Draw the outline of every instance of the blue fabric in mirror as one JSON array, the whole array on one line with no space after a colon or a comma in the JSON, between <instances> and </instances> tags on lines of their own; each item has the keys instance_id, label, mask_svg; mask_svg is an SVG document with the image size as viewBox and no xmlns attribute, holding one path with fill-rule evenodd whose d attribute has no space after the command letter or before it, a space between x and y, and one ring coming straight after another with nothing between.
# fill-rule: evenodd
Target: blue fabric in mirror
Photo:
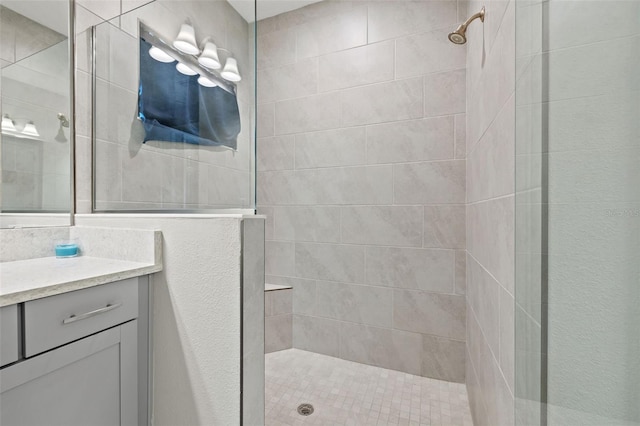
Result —
<instances>
[{"instance_id":1,"label":"blue fabric in mirror","mask_svg":"<svg viewBox=\"0 0 640 426\"><path fill-rule=\"evenodd\" d=\"M164 63L156 61L148 54L151 44L140 39L140 81L138 103L138 115L144 124L145 132L144 142L151 140L177 142L211 146L225 146L237 149L237 137L241 129L240 115L236 96L218 87L205 87L198 84L197 80L198 76L186 76L177 71L175 67L176 63Z\"/></svg>"}]
</instances>

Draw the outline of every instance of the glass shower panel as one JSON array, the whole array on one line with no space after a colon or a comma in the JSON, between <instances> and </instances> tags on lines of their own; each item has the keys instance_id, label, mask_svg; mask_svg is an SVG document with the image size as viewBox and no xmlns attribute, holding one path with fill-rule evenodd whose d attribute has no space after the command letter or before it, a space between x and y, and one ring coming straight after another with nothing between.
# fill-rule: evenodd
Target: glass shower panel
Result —
<instances>
[{"instance_id":1,"label":"glass shower panel","mask_svg":"<svg viewBox=\"0 0 640 426\"><path fill-rule=\"evenodd\" d=\"M93 27L94 56L93 73L94 211L173 211L210 212L255 208L255 71L253 18L240 15L227 1L204 1L200 0L170 1L157 0ZM172 47L182 24L189 22L195 30L196 45L201 49L207 40L215 43L221 66L236 60L242 80L232 83L220 79L216 88L199 83L198 74L187 77L176 69L178 62L187 65L200 74L218 78L222 69L213 71L200 65L196 55L185 55ZM150 49L158 44L176 57L163 60L152 57Z\"/></svg>"},{"instance_id":2,"label":"glass shower panel","mask_svg":"<svg viewBox=\"0 0 640 426\"><path fill-rule=\"evenodd\" d=\"M551 0L546 2L518 1L516 11L517 45L516 184L516 418L519 425L640 425L640 246L640 42L640 1L565 1Z\"/></svg>"}]
</instances>

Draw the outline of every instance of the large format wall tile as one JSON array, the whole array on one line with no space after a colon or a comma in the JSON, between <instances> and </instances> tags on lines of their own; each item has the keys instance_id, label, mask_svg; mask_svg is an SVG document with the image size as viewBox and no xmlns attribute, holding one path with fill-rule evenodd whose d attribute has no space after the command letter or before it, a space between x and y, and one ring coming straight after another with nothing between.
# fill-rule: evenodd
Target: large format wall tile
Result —
<instances>
[{"instance_id":1,"label":"large format wall tile","mask_svg":"<svg viewBox=\"0 0 640 426\"><path fill-rule=\"evenodd\" d=\"M342 322L340 326L340 357L353 361L406 372L419 375L421 370L422 335L403 331Z\"/></svg>"},{"instance_id":2,"label":"large format wall tile","mask_svg":"<svg viewBox=\"0 0 640 426\"><path fill-rule=\"evenodd\" d=\"M336 243L340 242L340 208L336 206L300 206L280 207L274 207L272 215L276 218L274 233L274 238L278 240L282 240L318 242L332 242Z\"/></svg>"},{"instance_id":3,"label":"large format wall tile","mask_svg":"<svg viewBox=\"0 0 640 426\"><path fill-rule=\"evenodd\" d=\"M289 100L276 102L275 111L275 130L276 134L281 134L305 132L336 128L341 127L342 116L341 111L340 102L334 94L321 94Z\"/></svg>"},{"instance_id":4,"label":"large format wall tile","mask_svg":"<svg viewBox=\"0 0 640 426\"><path fill-rule=\"evenodd\" d=\"M424 116L431 117L463 113L466 109L465 85L466 77L465 69L447 72L432 74L424 77Z\"/></svg>"},{"instance_id":5,"label":"large format wall tile","mask_svg":"<svg viewBox=\"0 0 640 426\"><path fill-rule=\"evenodd\" d=\"M465 160L454 160L452 161L445 161L403 164L394 166L394 202L401 204L459 204L465 202Z\"/></svg>"},{"instance_id":6,"label":"large format wall tile","mask_svg":"<svg viewBox=\"0 0 640 426\"><path fill-rule=\"evenodd\" d=\"M385 122L399 120L420 118L423 114L423 97L421 87L424 81L421 77L404 80L399 80L387 83L382 83L355 88L342 91L339 96L342 112L342 126L352 126Z\"/></svg>"},{"instance_id":7,"label":"large format wall tile","mask_svg":"<svg viewBox=\"0 0 640 426\"><path fill-rule=\"evenodd\" d=\"M366 142L365 128L361 127L350 128L300 134L296 135L295 154L295 165L297 169L339 166L348 166L366 164Z\"/></svg>"},{"instance_id":8,"label":"large format wall tile","mask_svg":"<svg viewBox=\"0 0 640 426\"><path fill-rule=\"evenodd\" d=\"M265 341L265 353L288 349L293 347L292 331L293 327L292 318L291 314L284 315L270 316L265 318L265 333L264 337Z\"/></svg>"},{"instance_id":9,"label":"large format wall tile","mask_svg":"<svg viewBox=\"0 0 640 426\"><path fill-rule=\"evenodd\" d=\"M295 250L294 243L277 241L265 241L265 274L270 275L294 276L295 271L294 254Z\"/></svg>"},{"instance_id":10,"label":"large format wall tile","mask_svg":"<svg viewBox=\"0 0 640 426\"><path fill-rule=\"evenodd\" d=\"M465 69L465 49L451 43L447 38L447 33L453 28L443 28L443 29L406 37L396 40L396 78L409 77L419 75L425 75L442 71Z\"/></svg>"},{"instance_id":11,"label":"large format wall tile","mask_svg":"<svg viewBox=\"0 0 640 426\"><path fill-rule=\"evenodd\" d=\"M412 289L443 293L453 293L453 271L452 264L454 252L449 250L383 247L369 246L366 250L366 283L406 289Z\"/></svg>"},{"instance_id":12,"label":"large format wall tile","mask_svg":"<svg viewBox=\"0 0 640 426\"><path fill-rule=\"evenodd\" d=\"M257 171L290 170L294 169L295 149L295 137L292 135L284 135L275 137L261 138L257 140L257 150L261 151L257 159Z\"/></svg>"},{"instance_id":13,"label":"large format wall tile","mask_svg":"<svg viewBox=\"0 0 640 426\"><path fill-rule=\"evenodd\" d=\"M455 339L465 340L465 298L462 296L402 290L394 290L394 328Z\"/></svg>"},{"instance_id":14,"label":"large format wall tile","mask_svg":"<svg viewBox=\"0 0 640 426\"><path fill-rule=\"evenodd\" d=\"M392 290L384 288L322 281L317 281L317 306L316 315L322 317L389 328L392 326Z\"/></svg>"},{"instance_id":15,"label":"large format wall tile","mask_svg":"<svg viewBox=\"0 0 640 426\"><path fill-rule=\"evenodd\" d=\"M286 172L262 172L258 181L258 201L267 205L298 204L307 205L330 204L390 204L393 199L392 187L393 183L391 166L367 166L357 167L305 170Z\"/></svg>"},{"instance_id":16,"label":"large format wall tile","mask_svg":"<svg viewBox=\"0 0 640 426\"><path fill-rule=\"evenodd\" d=\"M441 380L464 383L465 379L465 354L466 346L464 341L453 340L435 336L423 335L422 362L421 375Z\"/></svg>"},{"instance_id":17,"label":"large format wall tile","mask_svg":"<svg viewBox=\"0 0 640 426\"><path fill-rule=\"evenodd\" d=\"M369 10L368 38L370 43L382 40L395 38L413 33L427 31L437 28L447 28L455 23L457 18L457 1L442 0L425 2L419 1L409 1L403 2L401 8L397 3L380 1L370 3Z\"/></svg>"},{"instance_id":18,"label":"large format wall tile","mask_svg":"<svg viewBox=\"0 0 640 426\"><path fill-rule=\"evenodd\" d=\"M296 56L296 47L295 32L288 30L283 30L264 34L258 33L257 42L257 68L260 69L271 67L277 67L294 63Z\"/></svg>"},{"instance_id":19,"label":"large format wall tile","mask_svg":"<svg viewBox=\"0 0 640 426\"><path fill-rule=\"evenodd\" d=\"M453 117L440 117L435 118L388 123L366 127L367 144L366 148L367 162L371 164L380 163L395 163L447 159L453 158L453 142L454 136Z\"/></svg>"},{"instance_id":20,"label":"large format wall tile","mask_svg":"<svg viewBox=\"0 0 640 426\"><path fill-rule=\"evenodd\" d=\"M307 58L364 45L367 43L367 9L365 5L343 13L318 19L301 26L297 27L296 36L296 53L298 58Z\"/></svg>"},{"instance_id":21,"label":"large format wall tile","mask_svg":"<svg viewBox=\"0 0 640 426\"><path fill-rule=\"evenodd\" d=\"M417 247L421 246L422 240L421 218L422 208L418 206L356 206L351 207L342 207L342 243L365 244L391 246Z\"/></svg>"},{"instance_id":22,"label":"large format wall tile","mask_svg":"<svg viewBox=\"0 0 640 426\"><path fill-rule=\"evenodd\" d=\"M295 348L328 355L336 357L340 357L340 322L330 319L298 315L294 315L293 328L293 347Z\"/></svg>"},{"instance_id":23,"label":"large format wall tile","mask_svg":"<svg viewBox=\"0 0 640 426\"><path fill-rule=\"evenodd\" d=\"M512 97L504 107L481 139L474 147L468 156L467 169L468 180L467 195L467 201L472 202L514 193L515 157L515 145L514 141L515 133L515 106L514 101Z\"/></svg>"},{"instance_id":24,"label":"large format wall tile","mask_svg":"<svg viewBox=\"0 0 640 426\"><path fill-rule=\"evenodd\" d=\"M359 47L330 54L320 58L318 76L319 76L318 87L320 92L329 91L392 80L394 76L394 63L388 59L394 57L395 44L391 41Z\"/></svg>"},{"instance_id":25,"label":"large format wall tile","mask_svg":"<svg viewBox=\"0 0 640 426\"><path fill-rule=\"evenodd\" d=\"M364 247L360 246L326 244L296 243L295 254L296 275L303 278L358 283L364 282Z\"/></svg>"},{"instance_id":26,"label":"large format wall tile","mask_svg":"<svg viewBox=\"0 0 640 426\"><path fill-rule=\"evenodd\" d=\"M499 304L500 294L500 286L482 266L472 257L468 256L467 263L468 279L473 285L469 286L467 293L467 299L469 307L471 308L480 326L483 330L483 334L485 339L496 358L498 358L499 350L499 340L500 326L499 322L500 308Z\"/></svg>"},{"instance_id":27,"label":"large format wall tile","mask_svg":"<svg viewBox=\"0 0 640 426\"><path fill-rule=\"evenodd\" d=\"M258 88L257 99L259 104L311 95L317 93L318 81L318 60L314 58L291 64L258 70Z\"/></svg>"},{"instance_id":28,"label":"large format wall tile","mask_svg":"<svg viewBox=\"0 0 640 426\"><path fill-rule=\"evenodd\" d=\"M445 248L455 248L462 249L466 247L466 237L465 233L466 221L466 209L465 205L432 205L424 207L424 247Z\"/></svg>"},{"instance_id":29,"label":"large format wall tile","mask_svg":"<svg viewBox=\"0 0 640 426\"><path fill-rule=\"evenodd\" d=\"M479 261L498 281L503 286L509 291L513 293L514 269L514 196L510 196L477 203L469 204L467 208L467 249L471 255Z\"/></svg>"}]
</instances>

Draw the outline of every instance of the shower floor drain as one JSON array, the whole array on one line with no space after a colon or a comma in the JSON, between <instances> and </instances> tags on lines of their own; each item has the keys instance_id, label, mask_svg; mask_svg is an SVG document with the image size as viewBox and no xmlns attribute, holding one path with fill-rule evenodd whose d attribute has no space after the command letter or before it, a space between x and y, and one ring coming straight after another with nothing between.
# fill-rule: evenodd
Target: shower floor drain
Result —
<instances>
[{"instance_id":1,"label":"shower floor drain","mask_svg":"<svg viewBox=\"0 0 640 426\"><path fill-rule=\"evenodd\" d=\"M298 413L303 416L307 416L311 415L314 411L314 409L312 405L307 403L302 403L304 404L299 405L297 409Z\"/></svg>"}]
</instances>

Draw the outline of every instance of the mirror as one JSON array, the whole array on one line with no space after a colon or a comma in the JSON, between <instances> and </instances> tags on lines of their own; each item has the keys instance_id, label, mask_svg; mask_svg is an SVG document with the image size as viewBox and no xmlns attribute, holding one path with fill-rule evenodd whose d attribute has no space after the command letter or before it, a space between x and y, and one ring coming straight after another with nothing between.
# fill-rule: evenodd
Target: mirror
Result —
<instances>
[{"instance_id":1,"label":"mirror","mask_svg":"<svg viewBox=\"0 0 640 426\"><path fill-rule=\"evenodd\" d=\"M0 141L0 168L1 172L0 201L0 227L57 226L70 225L71 198L71 164L70 155L73 144L72 101L72 77L70 57L71 45L69 35L70 4L68 0L0 0L0 57L1 77L0 90L2 125Z\"/></svg>"}]
</instances>

